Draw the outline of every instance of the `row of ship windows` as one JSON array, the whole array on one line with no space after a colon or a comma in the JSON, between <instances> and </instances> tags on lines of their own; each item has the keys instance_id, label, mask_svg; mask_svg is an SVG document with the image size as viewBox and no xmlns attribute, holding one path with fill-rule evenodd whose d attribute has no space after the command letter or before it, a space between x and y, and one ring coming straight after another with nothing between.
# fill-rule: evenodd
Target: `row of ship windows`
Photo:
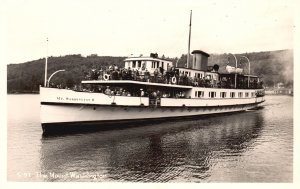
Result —
<instances>
[{"instance_id":1,"label":"row of ship windows","mask_svg":"<svg viewBox=\"0 0 300 189\"><path fill-rule=\"evenodd\" d=\"M204 76L208 77L207 76L211 78L209 79L217 77L217 74L210 74L203 72L200 73L196 72L195 74L194 72L194 77L199 78L203 78ZM189 71L181 71L180 69L179 73L184 74L185 76L185 74L190 77L191 77L191 72Z\"/></svg>"},{"instance_id":2,"label":"row of ship windows","mask_svg":"<svg viewBox=\"0 0 300 189\"><path fill-rule=\"evenodd\" d=\"M235 97L241 98L245 97L246 98L251 97L255 97L255 92L250 92L252 93L247 92L243 93L244 92L238 92L236 97L236 93L237 92L230 92L229 95L230 98L235 98ZM204 91L195 91L195 97L202 98L200 97L204 97ZM216 92L209 92L209 98L215 98L216 96ZM227 92L220 92L220 98L226 98L227 96ZM252 96L249 96L250 95Z\"/></svg>"},{"instance_id":3,"label":"row of ship windows","mask_svg":"<svg viewBox=\"0 0 300 189\"><path fill-rule=\"evenodd\" d=\"M147 61L132 61L132 68L140 68L146 65ZM151 68L155 68L164 67L164 63L162 60L161 65L159 61L153 61L151 67ZM169 63L166 64L169 65ZM129 64L130 66L130 61Z\"/></svg>"}]
</instances>

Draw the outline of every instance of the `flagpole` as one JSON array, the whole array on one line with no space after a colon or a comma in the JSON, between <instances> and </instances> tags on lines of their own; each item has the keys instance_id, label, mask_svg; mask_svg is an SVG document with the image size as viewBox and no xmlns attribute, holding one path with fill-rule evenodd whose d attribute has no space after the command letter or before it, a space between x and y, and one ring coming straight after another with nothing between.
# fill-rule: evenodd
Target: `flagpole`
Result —
<instances>
[{"instance_id":1,"label":"flagpole","mask_svg":"<svg viewBox=\"0 0 300 189\"><path fill-rule=\"evenodd\" d=\"M190 12L190 17L189 32L189 36L188 47L187 62L187 69L189 66L190 52L190 46L191 34L191 30L192 16L192 9Z\"/></svg>"},{"instance_id":2,"label":"flagpole","mask_svg":"<svg viewBox=\"0 0 300 189\"><path fill-rule=\"evenodd\" d=\"M46 43L46 51L45 66L45 76L44 83L44 87L47 87L47 66L48 52L48 38L47 36Z\"/></svg>"}]
</instances>

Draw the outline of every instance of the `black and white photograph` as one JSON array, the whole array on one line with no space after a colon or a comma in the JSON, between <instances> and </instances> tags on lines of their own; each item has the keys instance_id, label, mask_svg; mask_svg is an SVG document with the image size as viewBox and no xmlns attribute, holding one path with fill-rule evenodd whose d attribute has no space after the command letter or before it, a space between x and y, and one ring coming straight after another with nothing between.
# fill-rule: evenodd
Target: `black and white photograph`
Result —
<instances>
[{"instance_id":1,"label":"black and white photograph","mask_svg":"<svg viewBox=\"0 0 300 189\"><path fill-rule=\"evenodd\" d=\"M1 72L2 109L6 112L1 115L1 140L4 188L21 187L20 183L41 184L53 183L104 184L144 184L149 188L161 188L175 185L199 187L203 184L230 183L283 184L287 188L295 188L297 183L296 166L297 152L294 104L296 100L294 79L296 35L296 1L288 0L167 0L163 1L135 0L86 0L43 0L3 0L1 4Z\"/></svg>"}]
</instances>

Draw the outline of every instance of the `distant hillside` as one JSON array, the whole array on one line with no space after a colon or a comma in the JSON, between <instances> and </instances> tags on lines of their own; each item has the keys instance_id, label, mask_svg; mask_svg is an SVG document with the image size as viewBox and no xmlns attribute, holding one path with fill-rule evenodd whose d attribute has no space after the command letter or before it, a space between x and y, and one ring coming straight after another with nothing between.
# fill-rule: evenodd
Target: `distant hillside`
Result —
<instances>
[{"instance_id":1,"label":"distant hillside","mask_svg":"<svg viewBox=\"0 0 300 189\"><path fill-rule=\"evenodd\" d=\"M89 72L92 68L98 69L101 67L107 66L115 64L120 66L124 64L123 59L124 61L125 57L116 57L102 56L92 55L87 57L83 57L80 55L65 55L67 56L55 57L48 57L48 77L54 72L65 68L66 72L57 73L51 80L55 84L61 83L70 87L84 79L85 72ZM37 60L18 64L12 64L8 65L7 70L7 93L17 93L37 92L39 89L39 85L43 85L44 81L45 58Z\"/></svg>"},{"instance_id":2,"label":"distant hillside","mask_svg":"<svg viewBox=\"0 0 300 189\"><path fill-rule=\"evenodd\" d=\"M248 63L246 59L240 56L247 56L251 63L251 74L260 76L263 79L265 86L273 86L274 83L283 82L287 86L291 87L293 84L293 50L279 50L277 51L255 52L250 53L236 54L235 55L238 61L238 67L243 68L245 74L248 74ZM209 58L209 65L212 66L217 63L220 67L219 72L225 72L225 66L229 63L230 66L235 66L235 61L233 56L225 53L226 54L211 54ZM185 66L187 58L186 54L182 56L178 62L178 66Z\"/></svg>"},{"instance_id":3,"label":"distant hillside","mask_svg":"<svg viewBox=\"0 0 300 189\"><path fill-rule=\"evenodd\" d=\"M75 83L79 83L84 78L85 72L89 72L93 68L99 69L101 67L106 67L110 65L115 64L120 67L124 66L123 60L127 57L115 57L92 55L85 57L78 55L66 55L68 56L52 57L48 57L48 76L56 70L65 69L66 71L57 74L51 81L57 84L62 83L67 86L72 87ZM251 74L263 77L264 83L269 86L273 86L276 82L282 82L288 86L293 86L293 50L281 50L279 51L258 52L243 54L238 54L236 55L239 61L241 56L244 55L250 59L251 63ZM18 64L9 64L7 67L7 89L8 93L17 93L37 92L39 88L39 85L43 85L44 79L44 74L45 58ZM228 65L235 66L234 58L228 54L212 54L209 60L209 65L219 64L221 72L228 63L228 57L230 57ZM243 60L238 62L240 67L245 68L245 72L248 73L248 65L246 59L241 59ZM178 66L184 66L186 63L187 55L182 55L178 61ZM175 63L178 59L170 59Z\"/></svg>"}]
</instances>

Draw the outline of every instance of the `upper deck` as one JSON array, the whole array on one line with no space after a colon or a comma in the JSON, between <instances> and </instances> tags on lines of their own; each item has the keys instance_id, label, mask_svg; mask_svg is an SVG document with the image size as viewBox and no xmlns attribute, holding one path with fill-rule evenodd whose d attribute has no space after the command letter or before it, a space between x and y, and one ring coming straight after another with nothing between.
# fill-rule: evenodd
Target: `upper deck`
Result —
<instances>
[{"instance_id":1,"label":"upper deck","mask_svg":"<svg viewBox=\"0 0 300 189\"><path fill-rule=\"evenodd\" d=\"M159 58L157 54L150 54L150 57L141 56L137 57L129 57L123 61L125 62L125 68L119 68L116 66L110 66L108 70L104 70L94 71L92 76L83 81L82 84L91 84L91 90L96 91L105 91L107 87L112 87L109 91L113 90L112 93L115 94L120 95L124 93L133 96L139 95L141 90L145 91L145 93L149 95L153 92L158 91L166 96L170 97L195 98L205 97L209 98L213 97L233 97L238 96L253 97L255 93L264 89L257 76L243 74L238 72L232 73L218 73L219 67L218 65L210 66L207 65L207 59L209 55L202 52L193 51L194 57L192 67L175 67L171 61L161 58Z\"/></svg>"}]
</instances>

